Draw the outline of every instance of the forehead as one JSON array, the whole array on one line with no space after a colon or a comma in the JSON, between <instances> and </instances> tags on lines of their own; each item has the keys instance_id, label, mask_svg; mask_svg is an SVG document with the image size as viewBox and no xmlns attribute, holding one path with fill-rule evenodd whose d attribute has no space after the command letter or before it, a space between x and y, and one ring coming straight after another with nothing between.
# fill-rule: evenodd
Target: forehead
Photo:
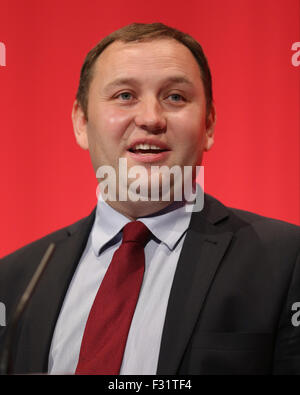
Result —
<instances>
[{"instance_id":1,"label":"forehead","mask_svg":"<svg viewBox=\"0 0 300 395\"><path fill-rule=\"evenodd\" d=\"M160 77L164 78L171 74L184 77L192 81L196 84L201 80L201 74L199 66L191 51L184 45L174 39L165 38L144 42L137 42L125 43L120 41L116 41L109 45L99 56L94 66L94 77L99 79L104 84L120 77L126 78L130 77L139 78L145 80L150 78L152 82Z\"/></svg>"}]
</instances>

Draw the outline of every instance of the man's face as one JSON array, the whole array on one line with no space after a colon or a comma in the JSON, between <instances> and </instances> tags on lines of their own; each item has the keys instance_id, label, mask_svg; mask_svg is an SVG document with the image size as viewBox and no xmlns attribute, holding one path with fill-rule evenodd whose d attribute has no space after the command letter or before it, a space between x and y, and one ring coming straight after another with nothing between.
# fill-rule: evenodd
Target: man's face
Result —
<instances>
[{"instance_id":1,"label":"man's face","mask_svg":"<svg viewBox=\"0 0 300 395\"><path fill-rule=\"evenodd\" d=\"M76 138L81 147L89 150L95 172L100 166L109 165L117 169L119 164L119 158L127 158L128 169L136 165L143 165L149 170L151 166L192 166L201 164L203 151L210 149L213 143L214 109L206 115L206 101L199 66L189 49L174 39L160 39L149 42L133 43L114 42L104 50L95 63L88 95L88 120L86 120L80 106L75 102L73 110L73 119Z\"/></svg>"}]
</instances>

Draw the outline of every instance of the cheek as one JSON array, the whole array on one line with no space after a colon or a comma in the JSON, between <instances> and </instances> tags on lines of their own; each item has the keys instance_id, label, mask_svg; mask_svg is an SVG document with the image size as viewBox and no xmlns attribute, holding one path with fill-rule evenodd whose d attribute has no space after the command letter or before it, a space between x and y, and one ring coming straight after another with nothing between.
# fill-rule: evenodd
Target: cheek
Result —
<instances>
[{"instance_id":1,"label":"cheek","mask_svg":"<svg viewBox=\"0 0 300 395\"><path fill-rule=\"evenodd\" d=\"M192 111L194 112L178 116L176 120L173 124L173 131L174 129L173 137L177 147L177 158L175 160L186 165L199 165L202 161L202 155L204 148L205 137L206 129L205 116L203 116L203 112L197 111Z\"/></svg>"},{"instance_id":2,"label":"cheek","mask_svg":"<svg viewBox=\"0 0 300 395\"><path fill-rule=\"evenodd\" d=\"M187 112L184 114L177 114L172 120L172 128L174 131L174 136L177 141L185 148L195 150L195 146L203 146L203 139L205 135L206 128L205 123L205 118L202 113L194 111L192 112Z\"/></svg>"},{"instance_id":3,"label":"cheek","mask_svg":"<svg viewBox=\"0 0 300 395\"><path fill-rule=\"evenodd\" d=\"M122 142L131 119L124 111L119 111L109 106L101 106L101 109L97 109L97 111L90 112L88 124L88 130L89 148L93 163L97 167L104 163L112 163L122 150Z\"/></svg>"},{"instance_id":4,"label":"cheek","mask_svg":"<svg viewBox=\"0 0 300 395\"><path fill-rule=\"evenodd\" d=\"M101 123L101 127L105 132L105 133L109 139L118 139L123 136L127 129L131 121L131 117L129 113L115 107L110 106L106 106L97 116L99 126Z\"/></svg>"}]
</instances>

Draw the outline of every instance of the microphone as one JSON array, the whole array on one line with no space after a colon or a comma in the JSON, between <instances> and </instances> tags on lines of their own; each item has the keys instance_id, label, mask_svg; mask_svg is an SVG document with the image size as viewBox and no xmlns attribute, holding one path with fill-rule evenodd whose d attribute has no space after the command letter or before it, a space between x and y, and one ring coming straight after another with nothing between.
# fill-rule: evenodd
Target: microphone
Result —
<instances>
[{"instance_id":1,"label":"microphone","mask_svg":"<svg viewBox=\"0 0 300 395\"><path fill-rule=\"evenodd\" d=\"M13 365L12 358L13 341L14 339L15 331L22 315L27 307L28 303L31 299L35 289L52 255L55 248L55 244L51 243L48 247L38 266L31 279L27 287L21 297L18 303L13 316L11 322L8 327L0 363L0 375L11 374Z\"/></svg>"}]
</instances>

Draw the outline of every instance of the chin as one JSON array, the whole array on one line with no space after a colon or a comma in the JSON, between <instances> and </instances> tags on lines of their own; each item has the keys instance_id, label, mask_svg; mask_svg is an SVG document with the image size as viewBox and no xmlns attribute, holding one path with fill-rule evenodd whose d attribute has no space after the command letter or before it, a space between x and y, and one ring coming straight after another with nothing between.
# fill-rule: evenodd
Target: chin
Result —
<instances>
[{"instance_id":1,"label":"chin","mask_svg":"<svg viewBox=\"0 0 300 395\"><path fill-rule=\"evenodd\" d=\"M134 202L119 202L120 206L118 208L120 212L123 212L123 214L130 218L135 220L138 218L144 217L155 213L158 212L163 209L169 205L170 205L170 202L162 201L152 202L154 201L138 201Z\"/></svg>"}]
</instances>

